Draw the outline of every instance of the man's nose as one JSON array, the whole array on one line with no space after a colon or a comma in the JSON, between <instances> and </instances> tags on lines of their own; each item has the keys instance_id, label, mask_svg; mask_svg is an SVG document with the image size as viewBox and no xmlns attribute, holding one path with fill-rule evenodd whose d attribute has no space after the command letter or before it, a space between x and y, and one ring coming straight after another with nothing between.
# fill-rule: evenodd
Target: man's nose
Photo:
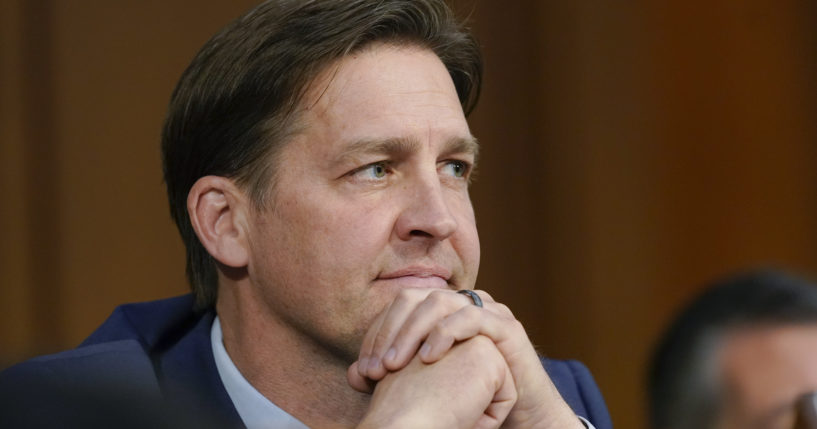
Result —
<instances>
[{"instance_id":1,"label":"man's nose","mask_svg":"<svg viewBox=\"0 0 817 429\"><path fill-rule=\"evenodd\" d=\"M405 207L399 217L395 226L398 237L406 241L418 238L427 238L437 240L443 240L451 236L457 230L457 221L451 210L450 203L435 170L433 175L429 174L415 178L407 188Z\"/></svg>"}]
</instances>

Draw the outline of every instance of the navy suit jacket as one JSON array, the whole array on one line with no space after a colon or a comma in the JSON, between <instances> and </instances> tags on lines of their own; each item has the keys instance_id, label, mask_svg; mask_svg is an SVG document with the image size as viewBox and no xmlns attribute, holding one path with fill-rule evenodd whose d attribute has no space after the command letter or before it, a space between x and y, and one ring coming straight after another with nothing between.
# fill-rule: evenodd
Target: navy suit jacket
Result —
<instances>
[{"instance_id":1,"label":"navy suit jacket","mask_svg":"<svg viewBox=\"0 0 817 429\"><path fill-rule=\"evenodd\" d=\"M243 427L241 420L218 375L211 348L210 331L214 316L212 311L194 312L192 295L150 302L119 306L102 325L76 349L32 359L5 370L0 375L0 427L100 426L114 424L118 427ZM610 429L612 425L600 392L587 368L577 361L562 361L543 359L544 366L565 400L577 414L586 418L599 429Z\"/></svg>"}]
</instances>

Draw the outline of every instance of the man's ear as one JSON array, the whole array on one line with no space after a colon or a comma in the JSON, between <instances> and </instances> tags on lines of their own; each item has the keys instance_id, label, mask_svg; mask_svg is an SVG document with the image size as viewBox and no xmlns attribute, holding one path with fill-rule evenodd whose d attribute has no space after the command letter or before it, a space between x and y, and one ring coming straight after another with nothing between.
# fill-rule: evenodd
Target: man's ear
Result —
<instances>
[{"instance_id":1,"label":"man's ear","mask_svg":"<svg viewBox=\"0 0 817 429\"><path fill-rule=\"evenodd\" d=\"M229 179L217 176L206 176L199 179L192 187L188 195L187 208L192 226L201 243L212 257L222 264L232 267L245 267L249 261L249 253L247 237L248 232L246 222L249 206L246 195Z\"/></svg>"}]
</instances>

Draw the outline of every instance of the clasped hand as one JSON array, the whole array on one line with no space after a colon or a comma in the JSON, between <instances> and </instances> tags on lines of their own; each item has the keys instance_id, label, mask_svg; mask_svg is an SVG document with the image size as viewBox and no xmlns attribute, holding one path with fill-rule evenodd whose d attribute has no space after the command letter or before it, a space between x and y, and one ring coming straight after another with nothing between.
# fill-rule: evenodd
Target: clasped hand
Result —
<instances>
[{"instance_id":1,"label":"clasped hand","mask_svg":"<svg viewBox=\"0 0 817 429\"><path fill-rule=\"evenodd\" d=\"M358 360L350 366L347 376L350 385L357 390L373 394L369 409L359 427L488 428L504 427L545 428L583 428L581 424L561 397L545 371L521 324L507 306L496 302L485 291L476 291L483 300L483 308L475 306L470 297L447 290L407 289L402 291L374 322L364 338Z\"/></svg>"}]
</instances>

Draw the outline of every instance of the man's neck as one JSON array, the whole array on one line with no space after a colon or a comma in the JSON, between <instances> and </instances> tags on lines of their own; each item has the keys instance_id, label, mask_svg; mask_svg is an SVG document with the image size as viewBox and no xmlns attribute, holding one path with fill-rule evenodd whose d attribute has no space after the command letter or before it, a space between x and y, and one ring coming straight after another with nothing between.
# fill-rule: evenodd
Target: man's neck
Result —
<instances>
[{"instance_id":1,"label":"man's neck","mask_svg":"<svg viewBox=\"0 0 817 429\"><path fill-rule=\"evenodd\" d=\"M349 386L346 378L347 364L315 344L310 344L295 330L275 318L259 316L266 314L261 308L252 308L258 300L243 300L242 306L222 295L217 306L222 328L224 346L230 357L243 376L258 391L277 406L309 426L330 428L353 427L358 423L367 409L370 396L356 391ZM239 317L242 315L255 315L261 317Z\"/></svg>"}]
</instances>

